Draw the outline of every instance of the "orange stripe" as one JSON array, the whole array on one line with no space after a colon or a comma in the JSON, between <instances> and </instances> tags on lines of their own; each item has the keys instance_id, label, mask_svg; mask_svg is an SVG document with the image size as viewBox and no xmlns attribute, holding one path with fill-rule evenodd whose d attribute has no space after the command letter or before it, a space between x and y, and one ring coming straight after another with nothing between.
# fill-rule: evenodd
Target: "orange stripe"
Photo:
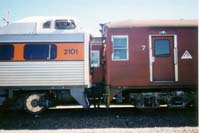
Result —
<instances>
[{"instance_id":1,"label":"orange stripe","mask_svg":"<svg viewBox=\"0 0 200 133\"><path fill-rule=\"evenodd\" d=\"M84 60L84 44L82 43L58 43L56 44L57 48L57 55L55 60ZM13 43L14 49L14 56L13 61L24 61L24 48L25 44L21 43L17 44L16 42L14 45Z\"/></svg>"},{"instance_id":2,"label":"orange stripe","mask_svg":"<svg viewBox=\"0 0 200 133\"><path fill-rule=\"evenodd\" d=\"M57 56L56 60L84 60L84 47L83 43L58 43L56 44L57 48Z\"/></svg>"}]
</instances>

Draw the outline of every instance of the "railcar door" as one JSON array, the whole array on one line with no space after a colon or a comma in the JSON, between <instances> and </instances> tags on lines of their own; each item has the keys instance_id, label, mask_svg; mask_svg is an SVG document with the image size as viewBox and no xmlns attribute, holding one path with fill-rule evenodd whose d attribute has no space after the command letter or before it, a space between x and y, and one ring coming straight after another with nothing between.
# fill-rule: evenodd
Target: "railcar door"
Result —
<instances>
[{"instance_id":1,"label":"railcar door","mask_svg":"<svg viewBox=\"0 0 200 133\"><path fill-rule=\"evenodd\" d=\"M175 81L175 67L174 56L175 51L174 42L174 37L172 36L152 36L152 59L153 59L152 63L152 67L153 73L152 71L153 77L153 81Z\"/></svg>"}]
</instances>

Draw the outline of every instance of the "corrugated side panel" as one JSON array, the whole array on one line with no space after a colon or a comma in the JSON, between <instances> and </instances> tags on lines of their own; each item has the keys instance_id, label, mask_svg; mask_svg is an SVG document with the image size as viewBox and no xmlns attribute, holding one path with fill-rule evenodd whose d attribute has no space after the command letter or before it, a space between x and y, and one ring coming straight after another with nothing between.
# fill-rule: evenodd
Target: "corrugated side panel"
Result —
<instances>
[{"instance_id":1,"label":"corrugated side panel","mask_svg":"<svg viewBox=\"0 0 200 133\"><path fill-rule=\"evenodd\" d=\"M0 86L75 86L84 85L84 61L51 61L46 62L0 62Z\"/></svg>"}]
</instances>

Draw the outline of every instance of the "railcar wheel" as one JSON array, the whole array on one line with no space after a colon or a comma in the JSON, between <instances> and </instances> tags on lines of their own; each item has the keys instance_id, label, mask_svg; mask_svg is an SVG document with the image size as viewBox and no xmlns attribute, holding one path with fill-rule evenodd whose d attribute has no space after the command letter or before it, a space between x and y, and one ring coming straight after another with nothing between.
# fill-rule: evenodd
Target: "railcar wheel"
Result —
<instances>
[{"instance_id":1,"label":"railcar wheel","mask_svg":"<svg viewBox=\"0 0 200 133\"><path fill-rule=\"evenodd\" d=\"M45 107L40 105L41 97L41 95L37 94L32 94L28 95L25 99L25 109L30 113L34 114L38 114L42 112L43 110L44 112Z\"/></svg>"}]
</instances>

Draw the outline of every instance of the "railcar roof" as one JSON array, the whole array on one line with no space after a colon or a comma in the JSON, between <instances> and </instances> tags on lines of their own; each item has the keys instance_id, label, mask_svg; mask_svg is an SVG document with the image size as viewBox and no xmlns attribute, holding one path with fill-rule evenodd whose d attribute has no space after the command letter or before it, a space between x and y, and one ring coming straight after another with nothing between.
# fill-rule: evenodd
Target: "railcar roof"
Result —
<instances>
[{"instance_id":1,"label":"railcar roof","mask_svg":"<svg viewBox=\"0 0 200 133\"><path fill-rule=\"evenodd\" d=\"M107 27L112 28L123 28L140 27L193 27L198 26L198 20L196 19L187 19L189 20L182 19L178 19L176 20L128 20L112 22L106 24Z\"/></svg>"},{"instance_id":2,"label":"railcar roof","mask_svg":"<svg viewBox=\"0 0 200 133\"><path fill-rule=\"evenodd\" d=\"M34 22L38 22L43 21L41 22L48 20L64 19L72 19L77 21L78 20L73 17L69 16L34 16L30 17L24 18L15 22L16 23L27 23L31 22L32 23Z\"/></svg>"},{"instance_id":3,"label":"railcar roof","mask_svg":"<svg viewBox=\"0 0 200 133\"><path fill-rule=\"evenodd\" d=\"M0 35L3 34L55 34L60 33L58 34L67 33L72 33L82 32L83 30L80 26L79 20L70 16L35 16L31 17L28 17L14 22L9 24L2 27L0 27ZM62 28L62 26L61 24L61 28L56 28L56 20L73 21L74 25L74 27L70 28ZM49 21L48 27L46 28L45 29L44 24L48 22ZM66 25L67 24L63 25L66 26Z\"/></svg>"}]
</instances>

